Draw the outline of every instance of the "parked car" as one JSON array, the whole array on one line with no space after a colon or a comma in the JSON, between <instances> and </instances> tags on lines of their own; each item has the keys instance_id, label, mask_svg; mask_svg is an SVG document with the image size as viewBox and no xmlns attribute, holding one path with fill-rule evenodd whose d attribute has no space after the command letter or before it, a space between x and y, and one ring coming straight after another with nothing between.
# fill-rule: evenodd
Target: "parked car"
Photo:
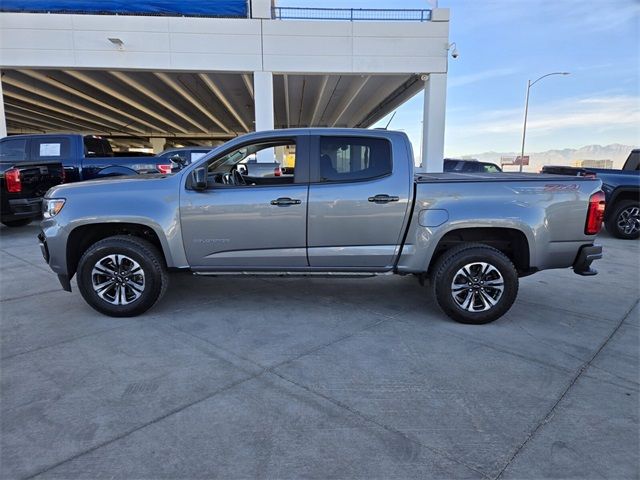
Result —
<instances>
[{"instance_id":1,"label":"parked car","mask_svg":"<svg viewBox=\"0 0 640 480\"><path fill-rule=\"evenodd\" d=\"M42 209L42 198L49 188L60 183L64 180L64 171L61 162L48 160L29 161L27 150L27 143L25 139L12 137L4 139L0 143L0 222L6 226L13 227L25 225L41 215Z\"/></svg>"},{"instance_id":2,"label":"parked car","mask_svg":"<svg viewBox=\"0 0 640 480\"><path fill-rule=\"evenodd\" d=\"M31 162L52 161L62 162L64 169L66 182L74 182L96 178L124 175L133 175L141 173L171 173L171 162L152 156L141 156L137 155L129 157L116 156L108 140L99 136L72 134L39 134L37 135L18 135L0 139L0 143L21 141L25 144L26 160Z\"/></svg>"},{"instance_id":3,"label":"parked car","mask_svg":"<svg viewBox=\"0 0 640 480\"><path fill-rule=\"evenodd\" d=\"M229 141L174 175L129 178L64 185L49 190L45 202L47 214L39 237L44 258L58 276L64 290L71 291L71 279L75 274L81 295L95 310L111 316L135 316L150 309L167 289L170 270L187 270L199 275L240 274L339 274L353 277L389 274L415 274L422 281L429 277L438 304L451 318L464 323L480 324L493 321L509 310L517 295L519 278L544 269L572 267L578 275L596 275L590 264L602 256L602 247L593 243L602 223L604 199L600 179L531 174L414 174L412 147L405 133L380 130L338 129L295 129L252 133ZM280 147L280 151L295 152L295 175L269 178L244 175L239 165L251 154Z\"/></svg>"},{"instance_id":4,"label":"parked car","mask_svg":"<svg viewBox=\"0 0 640 480\"><path fill-rule=\"evenodd\" d=\"M156 157L173 162L172 167L172 171L177 171L181 169L202 157L211 151L212 147L195 147L177 147L168 149L157 155Z\"/></svg>"},{"instance_id":5,"label":"parked car","mask_svg":"<svg viewBox=\"0 0 640 480\"><path fill-rule=\"evenodd\" d=\"M443 168L444 172L473 173L495 173L502 172L502 170L498 165L487 162L482 162L475 160L466 160L445 158Z\"/></svg>"},{"instance_id":6,"label":"parked car","mask_svg":"<svg viewBox=\"0 0 640 480\"><path fill-rule=\"evenodd\" d=\"M603 190L606 196L606 207L604 220L607 231L612 235L624 239L640 239L640 149L631 150L622 170L557 166L543 166L541 173L596 177L603 181Z\"/></svg>"}]
</instances>

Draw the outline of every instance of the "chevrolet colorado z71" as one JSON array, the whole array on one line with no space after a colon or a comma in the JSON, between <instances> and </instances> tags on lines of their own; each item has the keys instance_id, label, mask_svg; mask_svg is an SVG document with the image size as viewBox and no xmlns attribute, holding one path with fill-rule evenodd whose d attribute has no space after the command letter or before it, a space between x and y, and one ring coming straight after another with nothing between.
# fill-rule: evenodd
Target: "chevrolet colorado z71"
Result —
<instances>
[{"instance_id":1,"label":"chevrolet colorado z71","mask_svg":"<svg viewBox=\"0 0 640 480\"><path fill-rule=\"evenodd\" d=\"M241 274L359 275L416 274L421 281L428 277L438 303L444 312L459 322L478 324L493 321L509 310L517 295L519 277L544 269L572 267L577 274L594 275L590 262L601 257L602 248L593 242L600 229L605 205L600 179L512 173L472 174L454 173L414 174L414 156L407 135L393 131L315 128L258 132L239 137L216 148L176 174L92 181L54 187L46 195L40 241L44 257L67 291L71 290L70 280L75 274L81 295L95 309L110 316L135 316L151 308L166 289L170 270L187 270L200 275ZM253 177L238 165L247 157L258 152L260 158L279 161L285 154L294 165L291 176Z\"/></svg>"}]
</instances>

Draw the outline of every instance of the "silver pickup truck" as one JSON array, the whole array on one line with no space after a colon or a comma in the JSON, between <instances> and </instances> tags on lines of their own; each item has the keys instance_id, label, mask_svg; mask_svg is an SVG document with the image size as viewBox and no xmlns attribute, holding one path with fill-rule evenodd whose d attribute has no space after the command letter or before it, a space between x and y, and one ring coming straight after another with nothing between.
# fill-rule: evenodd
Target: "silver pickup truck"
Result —
<instances>
[{"instance_id":1,"label":"silver pickup truck","mask_svg":"<svg viewBox=\"0 0 640 480\"><path fill-rule=\"evenodd\" d=\"M512 173L472 174L457 173L415 174L412 147L405 133L380 130L333 129L298 129L252 133L227 142L176 174L91 181L54 187L46 194L40 242L44 258L58 276L64 290L71 291L70 279L76 274L80 293L94 309L111 316L137 316L153 306L167 288L170 270L187 270L199 275L248 274L348 275L353 277L388 274L416 275L422 284L428 279L441 310L457 321L476 325L493 321L508 311L517 296L519 278L540 270L571 267L580 275L595 275L590 263L602 256L602 248L593 242L600 229L605 205L600 179ZM251 177L251 171L239 167L244 159L256 153L258 159L289 165L289 175Z\"/></svg>"}]
</instances>

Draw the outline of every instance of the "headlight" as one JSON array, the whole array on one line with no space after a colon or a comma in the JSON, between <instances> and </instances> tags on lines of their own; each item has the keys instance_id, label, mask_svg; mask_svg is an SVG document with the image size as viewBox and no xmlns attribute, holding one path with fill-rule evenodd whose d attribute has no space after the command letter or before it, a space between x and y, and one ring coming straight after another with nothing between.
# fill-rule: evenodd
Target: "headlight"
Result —
<instances>
[{"instance_id":1,"label":"headlight","mask_svg":"<svg viewBox=\"0 0 640 480\"><path fill-rule=\"evenodd\" d=\"M43 216L46 220L46 218L50 218L56 215L60 212L63 207L65 203L65 199L43 199Z\"/></svg>"}]
</instances>

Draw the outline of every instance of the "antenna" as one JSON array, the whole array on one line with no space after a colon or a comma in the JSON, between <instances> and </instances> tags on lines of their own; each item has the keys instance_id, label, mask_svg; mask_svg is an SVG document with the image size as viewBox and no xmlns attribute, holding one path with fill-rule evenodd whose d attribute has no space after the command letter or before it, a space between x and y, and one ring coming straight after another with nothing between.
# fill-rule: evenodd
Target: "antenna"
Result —
<instances>
[{"instance_id":1,"label":"antenna","mask_svg":"<svg viewBox=\"0 0 640 480\"><path fill-rule=\"evenodd\" d=\"M397 112L397 111L398 110L394 111L391 117L384 128L384 130L387 130L391 122L395 116Z\"/></svg>"}]
</instances>

